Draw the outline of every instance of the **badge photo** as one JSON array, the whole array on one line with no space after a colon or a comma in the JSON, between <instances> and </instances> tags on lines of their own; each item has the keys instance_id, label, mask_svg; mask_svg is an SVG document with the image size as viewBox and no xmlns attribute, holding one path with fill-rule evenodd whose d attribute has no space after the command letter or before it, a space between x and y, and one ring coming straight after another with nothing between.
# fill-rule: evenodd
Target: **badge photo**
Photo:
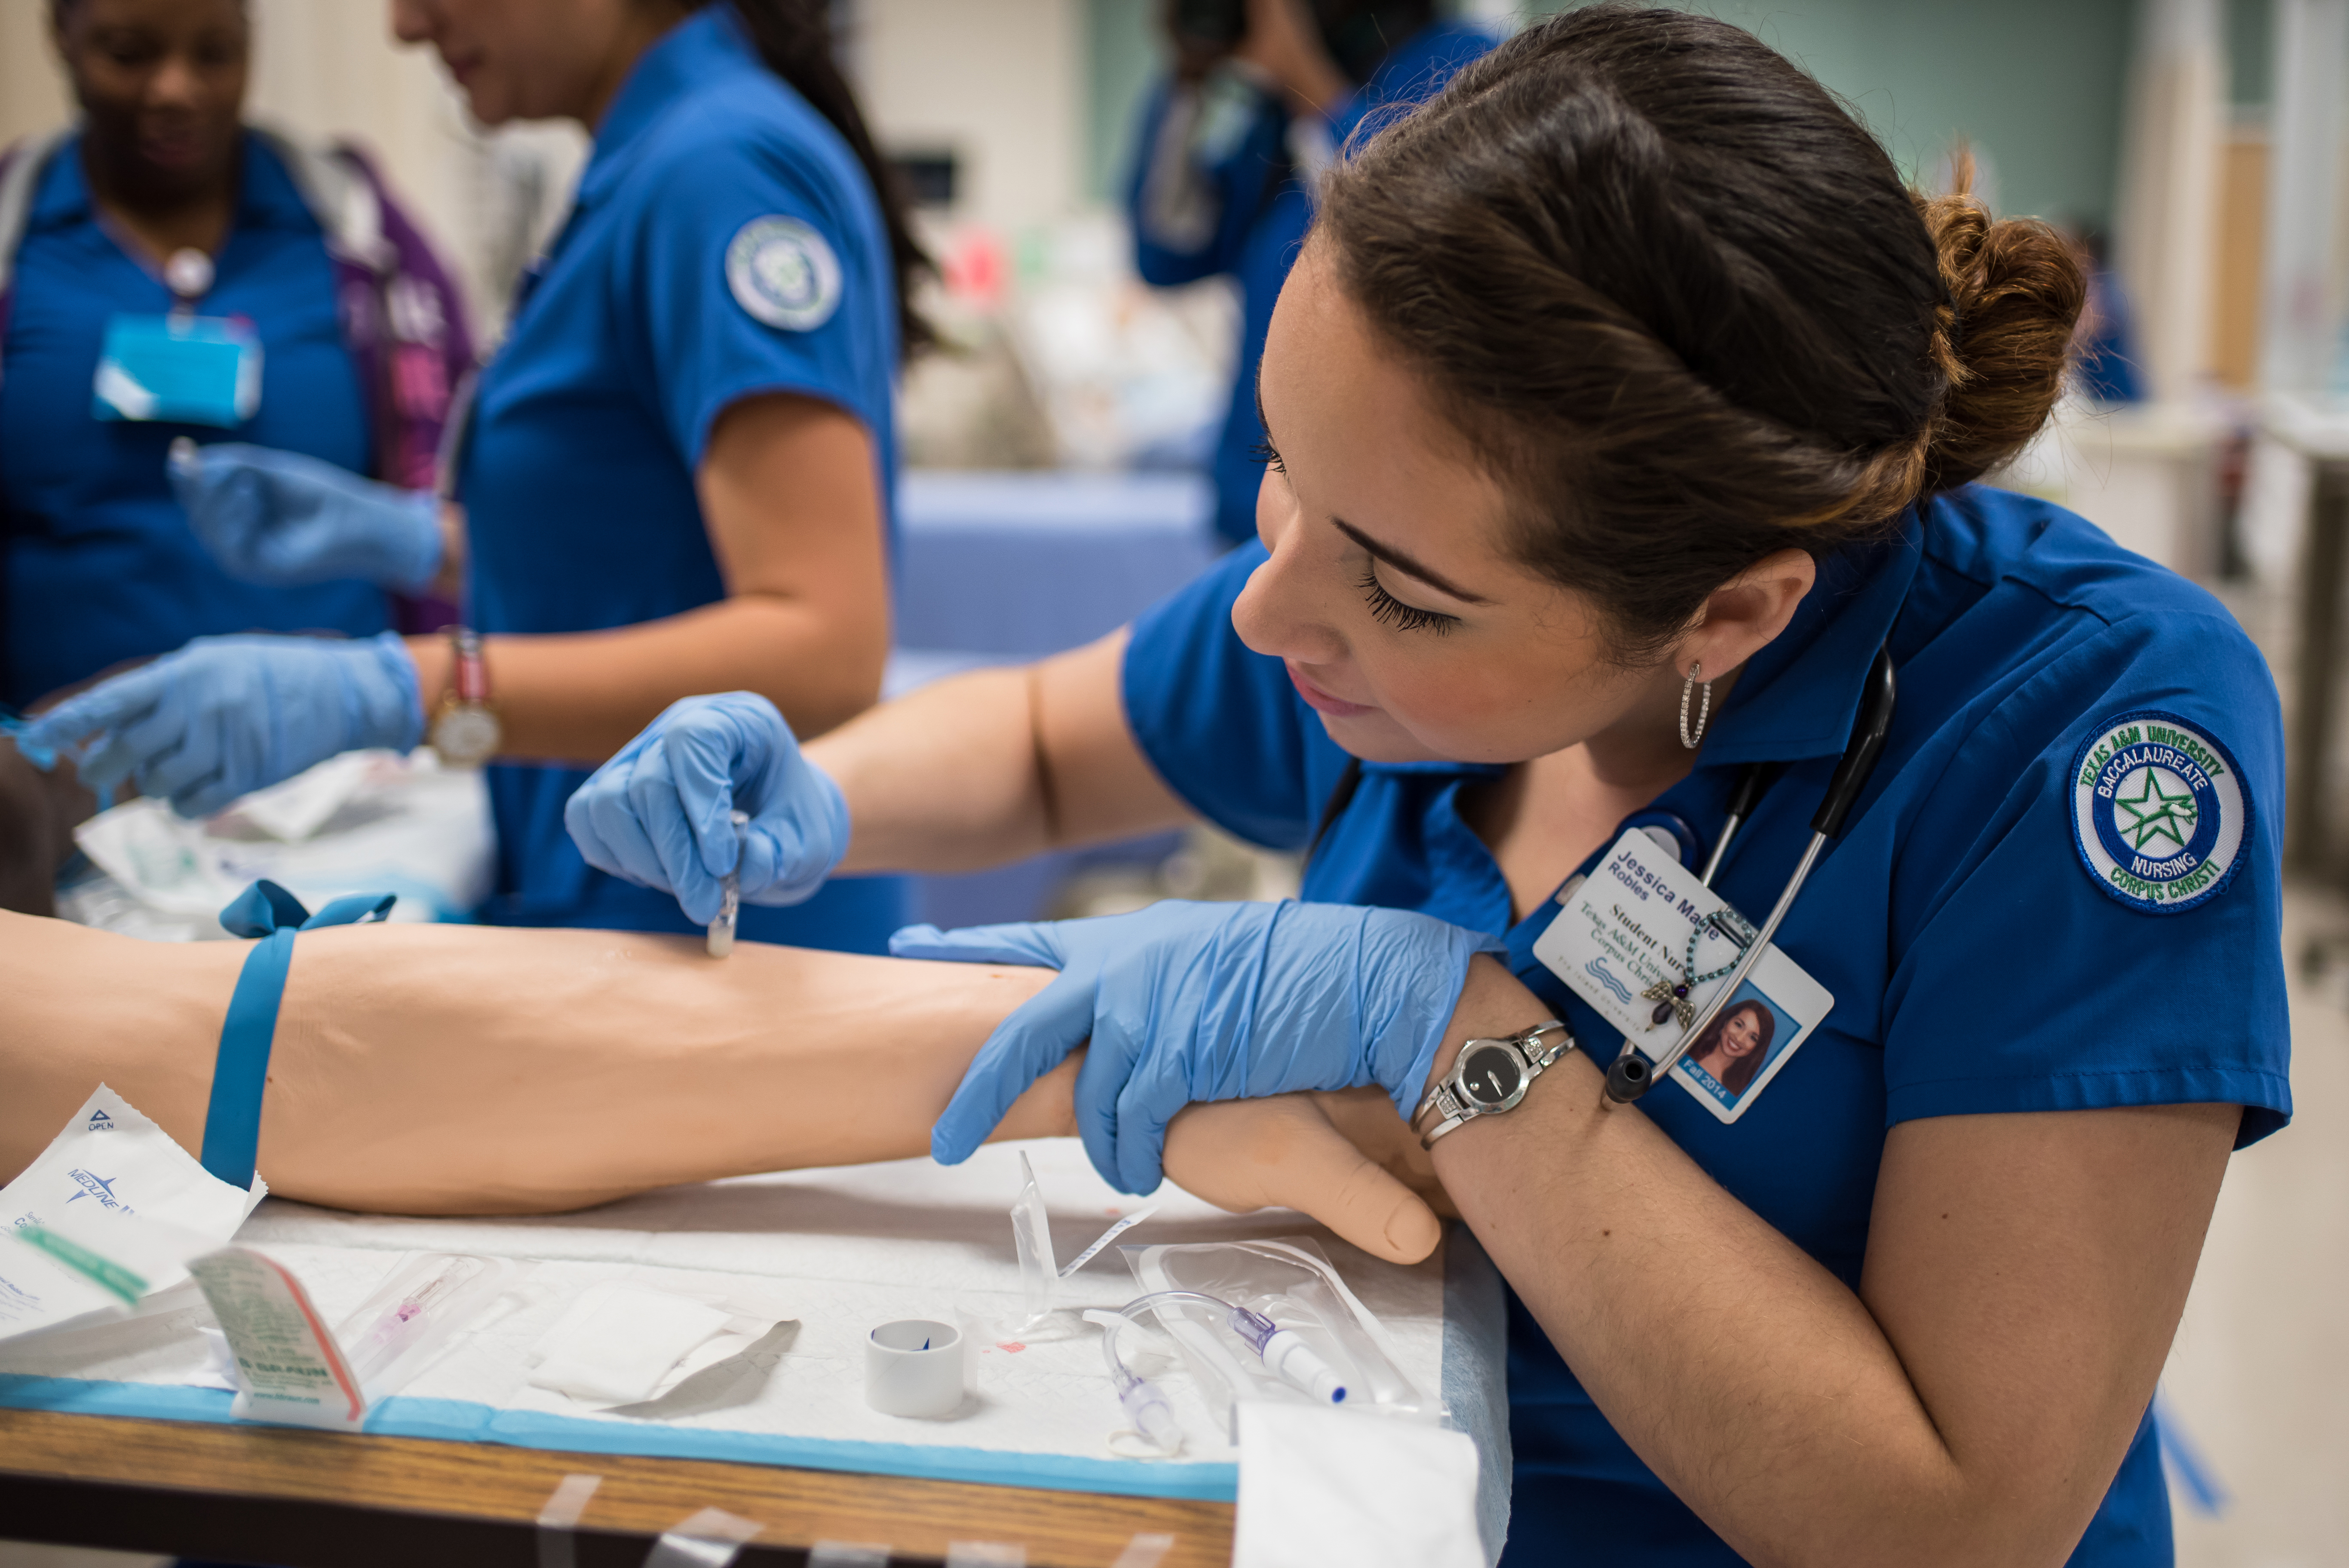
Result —
<instances>
[{"instance_id":1,"label":"badge photo","mask_svg":"<svg viewBox=\"0 0 2349 1568\"><path fill-rule=\"evenodd\" d=\"M775 214L751 221L736 232L727 250L725 267L729 287L737 303L754 318L771 326L805 333L822 325L834 314L842 296L842 270L834 252L818 230L798 220Z\"/></svg>"},{"instance_id":2,"label":"badge photo","mask_svg":"<svg viewBox=\"0 0 2349 1568\"><path fill-rule=\"evenodd\" d=\"M1747 979L1673 1068L1685 1086L1713 1099L1731 1120L1749 1095L1757 1095L1787 1058L1806 1031L1803 1023Z\"/></svg>"},{"instance_id":3,"label":"badge photo","mask_svg":"<svg viewBox=\"0 0 2349 1568\"><path fill-rule=\"evenodd\" d=\"M2149 913L2175 913L2197 906L2223 892L2240 864L2252 821L2251 799L2232 754L2213 736L2177 716L2158 710L2137 710L2101 719L2075 754L2070 780L2074 840L2084 866L2105 892L2127 906Z\"/></svg>"}]
</instances>

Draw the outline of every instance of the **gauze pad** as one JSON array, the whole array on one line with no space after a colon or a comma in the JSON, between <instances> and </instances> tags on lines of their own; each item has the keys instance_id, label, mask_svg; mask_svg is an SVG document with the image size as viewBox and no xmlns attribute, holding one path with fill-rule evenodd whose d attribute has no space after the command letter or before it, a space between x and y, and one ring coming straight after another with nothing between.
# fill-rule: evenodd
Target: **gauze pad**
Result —
<instances>
[{"instance_id":1,"label":"gauze pad","mask_svg":"<svg viewBox=\"0 0 2349 1568\"><path fill-rule=\"evenodd\" d=\"M592 1286L537 1341L538 1370L531 1374L531 1383L595 1406L641 1404L697 1370L704 1359L694 1355L738 1323L734 1314L707 1303L621 1281ZM775 1319L766 1319L759 1334L775 1326Z\"/></svg>"}]
</instances>

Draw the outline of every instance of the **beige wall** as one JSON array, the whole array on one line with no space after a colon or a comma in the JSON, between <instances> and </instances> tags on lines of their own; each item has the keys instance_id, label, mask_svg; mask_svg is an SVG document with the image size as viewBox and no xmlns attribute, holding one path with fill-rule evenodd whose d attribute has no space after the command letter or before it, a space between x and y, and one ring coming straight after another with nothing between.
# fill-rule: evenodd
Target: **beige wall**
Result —
<instances>
[{"instance_id":1,"label":"beige wall","mask_svg":"<svg viewBox=\"0 0 2349 1568\"><path fill-rule=\"evenodd\" d=\"M66 113L67 102L47 34L47 0L0 0L0 145L58 122Z\"/></svg>"},{"instance_id":2,"label":"beige wall","mask_svg":"<svg viewBox=\"0 0 2349 1568\"><path fill-rule=\"evenodd\" d=\"M878 141L890 152L950 148L959 158L961 177L955 216L985 223L1006 235L1065 215L1079 203L1087 108L1081 82L1081 0L859 0L860 20L848 55Z\"/></svg>"}]
</instances>

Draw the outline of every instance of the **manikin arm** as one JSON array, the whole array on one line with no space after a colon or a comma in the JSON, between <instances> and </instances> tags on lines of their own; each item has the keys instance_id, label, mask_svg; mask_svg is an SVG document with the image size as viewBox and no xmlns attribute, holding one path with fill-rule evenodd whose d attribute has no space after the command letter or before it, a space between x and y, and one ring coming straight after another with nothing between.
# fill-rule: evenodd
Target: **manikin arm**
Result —
<instances>
[{"instance_id":1,"label":"manikin arm","mask_svg":"<svg viewBox=\"0 0 2349 1568\"><path fill-rule=\"evenodd\" d=\"M917 1156L970 1058L999 1021L1052 978L1045 970L892 960L743 944L721 965L688 939L617 933L405 925L323 929L299 937L278 1017L257 1164L278 1195L357 1211L440 1214L547 1212L581 1207L650 1188L748 1173ZM247 950L245 944L153 944L50 920L0 915L0 1178L22 1169L102 1078L191 1151L201 1146L219 1028ZM1439 1227L1425 1205L1388 1168L1432 1186L1428 1165L1379 1090L1194 1107L1169 1130L1168 1173L1192 1192L1230 1209L1294 1206L1380 1256L1413 1262L1433 1249ZM999 1137L1072 1135L1074 1057L1019 1099Z\"/></svg>"}]
</instances>

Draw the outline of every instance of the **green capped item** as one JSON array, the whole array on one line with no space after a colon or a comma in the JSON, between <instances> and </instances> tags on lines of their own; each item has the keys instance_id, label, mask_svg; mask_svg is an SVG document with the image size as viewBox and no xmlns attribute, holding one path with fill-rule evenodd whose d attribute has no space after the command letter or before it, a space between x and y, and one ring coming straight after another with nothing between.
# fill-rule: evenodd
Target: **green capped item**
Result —
<instances>
[{"instance_id":1,"label":"green capped item","mask_svg":"<svg viewBox=\"0 0 2349 1568\"><path fill-rule=\"evenodd\" d=\"M129 1305L135 1305L149 1287L149 1281L132 1271L41 1226L34 1225L17 1228L14 1234L20 1240L46 1253L67 1268L81 1274Z\"/></svg>"}]
</instances>

